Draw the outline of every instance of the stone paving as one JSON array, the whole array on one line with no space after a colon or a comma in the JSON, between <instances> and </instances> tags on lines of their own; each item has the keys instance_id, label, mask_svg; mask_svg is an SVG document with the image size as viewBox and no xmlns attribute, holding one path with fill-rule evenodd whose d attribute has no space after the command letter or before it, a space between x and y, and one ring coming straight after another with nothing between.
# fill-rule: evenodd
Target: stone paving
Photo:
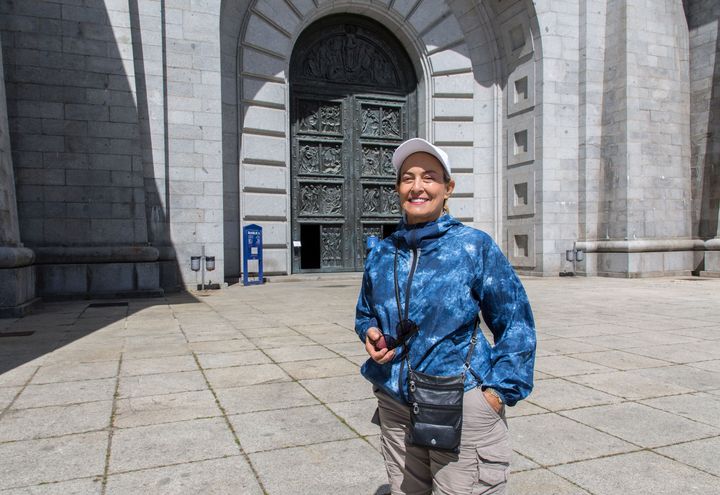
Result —
<instances>
[{"instance_id":1,"label":"stone paving","mask_svg":"<svg viewBox=\"0 0 720 495\"><path fill-rule=\"evenodd\" d=\"M249 287L236 286L206 295L175 294L162 299L130 300L128 306L72 302L44 304L39 311L21 320L0 320L0 333L17 335L0 337L0 494L382 494L387 490L376 427L369 422L375 405L369 384L358 375L358 366L367 358L352 329L359 278L351 276ZM720 494L720 279L563 279L524 279L536 315L539 339L535 390L529 399L509 410L509 425L515 451L509 493L515 495Z\"/></svg>"}]
</instances>

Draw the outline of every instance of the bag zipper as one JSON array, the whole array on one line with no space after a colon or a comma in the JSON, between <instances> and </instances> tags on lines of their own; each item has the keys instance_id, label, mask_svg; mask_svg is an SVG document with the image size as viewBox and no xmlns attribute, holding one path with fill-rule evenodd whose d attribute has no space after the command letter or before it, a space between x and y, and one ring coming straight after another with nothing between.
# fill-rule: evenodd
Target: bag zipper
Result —
<instances>
[{"instance_id":1,"label":"bag zipper","mask_svg":"<svg viewBox=\"0 0 720 495\"><path fill-rule=\"evenodd\" d=\"M416 406L431 409L447 410L451 410L458 411L462 410L462 405L448 405L430 404L414 401L412 404L414 411ZM417 414L419 413L414 413Z\"/></svg>"},{"instance_id":2,"label":"bag zipper","mask_svg":"<svg viewBox=\"0 0 720 495\"><path fill-rule=\"evenodd\" d=\"M450 385L430 384L424 381L422 388L429 388L437 390L464 390L464 382L459 383ZM410 386L412 386L413 382L411 379Z\"/></svg>"}]
</instances>

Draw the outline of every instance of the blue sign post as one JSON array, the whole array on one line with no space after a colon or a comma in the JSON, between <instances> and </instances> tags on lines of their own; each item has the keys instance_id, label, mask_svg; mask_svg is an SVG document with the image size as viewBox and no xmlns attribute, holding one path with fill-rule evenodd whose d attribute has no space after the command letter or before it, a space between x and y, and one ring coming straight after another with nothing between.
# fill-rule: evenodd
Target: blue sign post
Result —
<instances>
[{"instance_id":1,"label":"blue sign post","mask_svg":"<svg viewBox=\"0 0 720 495\"><path fill-rule=\"evenodd\" d=\"M243 227L243 285L255 285L264 283L263 274L263 257L262 234L262 227L255 224L251 224ZM253 277L248 276L252 273Z\"/></svg>"}]
</instances>

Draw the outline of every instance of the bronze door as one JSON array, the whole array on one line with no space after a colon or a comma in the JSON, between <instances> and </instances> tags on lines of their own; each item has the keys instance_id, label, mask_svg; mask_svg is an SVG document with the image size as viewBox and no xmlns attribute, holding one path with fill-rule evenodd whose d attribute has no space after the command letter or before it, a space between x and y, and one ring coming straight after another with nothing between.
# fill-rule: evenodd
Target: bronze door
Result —
<instances>
[{"instance_id":1,"label":"bronze door","mask_svg":"<svg viewBox=\"0 0 720 495\"><path fill-rule=\"evenodd\" d=\"M399 219L400 211L395 188L395 175L391 160L393 151L407 135L407 99L383 95L350 95L342 97L320 96L316 94L295 94L293 104L292 170L293 241L300 241L302 247L294 250L293 271L358 271L363 269L367 236L374 235L382 238L391 232Z\"/></svg>"},{"instance_id":2,"label":"bronze door","mask_svg":"<svg viewBox=\"0 0 720 495\"><path fill-rule=\"evenodd\" d=\"M299 37L291 59L291 229L293 245L292 272L322 271L362 271L367 237L373 235L383 238L393 231L400 217L400 210L395 189L395 176L391 161L392 152L403 140L416 135L416 82L413 69L405 52L392 34L376 22L357 16L330 16L314 23Z\"/></svg>"}]
</instances>

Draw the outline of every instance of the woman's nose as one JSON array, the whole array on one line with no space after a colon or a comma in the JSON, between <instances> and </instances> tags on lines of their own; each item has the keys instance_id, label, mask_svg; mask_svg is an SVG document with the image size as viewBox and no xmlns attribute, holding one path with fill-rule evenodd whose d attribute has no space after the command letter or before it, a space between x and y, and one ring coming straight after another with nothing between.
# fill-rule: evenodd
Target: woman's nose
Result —
<instances>
[{"instance_id":1,"label":"woman's nose","mask_svg":"<svg viewBox=\"0 0 720 495\"><path fill-rule=\"evenodd\" d=\"M411 192L421 192L423 189L423 182L421 178L416 178L413 182L411 189Z\"/></svg>"}]
</instances>

